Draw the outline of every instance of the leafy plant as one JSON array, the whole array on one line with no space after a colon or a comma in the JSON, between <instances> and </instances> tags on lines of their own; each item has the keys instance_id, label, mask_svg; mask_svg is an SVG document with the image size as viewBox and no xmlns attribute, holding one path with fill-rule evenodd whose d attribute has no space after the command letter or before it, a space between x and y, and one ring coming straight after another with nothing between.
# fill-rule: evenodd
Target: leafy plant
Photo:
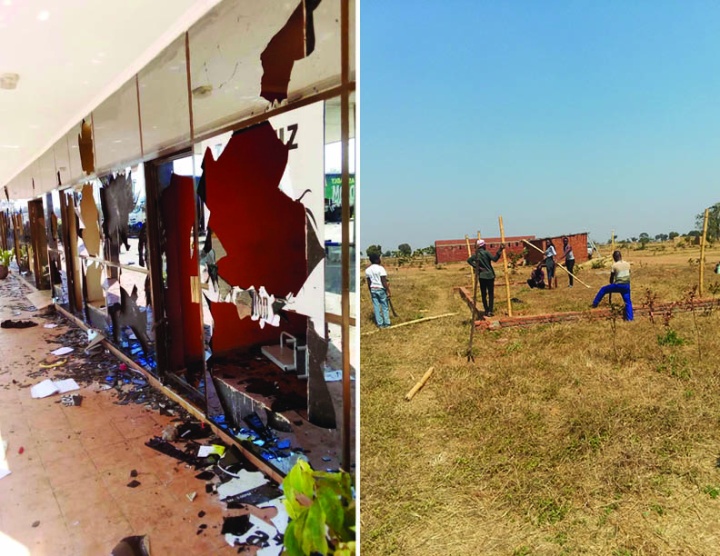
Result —
<instances>
[{"instance_id":1,"label":"leafy plant","mask_svg":"<svg viewBox=\"0 0 720 556\"><path fill-rule=\"evenodd\" d=\"M355 502L352 495L352 480L349 474L342 471L334 473L314 471L305 460L298 460L283 481L283 489L285 493L285 506L291 519L284 536L284 555L293 556L327 555L348 556L355 554Z\"/></svg>"},{"instance_id":2,"label":"leafy plant","mask_svg":"<svg viewBox=\"0 0 720 556\"><path fill-rule=\"evenodd\" d=\"M664 346L680 346L685 344L685 340L679 337L676 331L671 329L667 329L665 335L658 335L657 340L659 345Z\"/></svg>"},{"instance_id":3,"label":"leafy plant","mask_svg":"<svg viewBox=\"0 0 720 556\"><path fill-rule=\"evenodd\" d=\"M720 490L716 487L709 485L708 485L704 487L703 491L704 493L709 495L710 497L714 499L718 498L719 495L720 497Z\"/></svg>"},{"instance_id":4,"label":"leafy plant","mask_svg":"<svg viewBox=\"0 0 720 556\"><path fill-rule=\"evenodd\" d=\"M606 267L606 263L604 259L594 259L591 264L591 268L594 269L601 269Z\"/></svg>"},{"instance_id":5,"label":"leafy plant","mask_svg":"<svg viewBox=\"0 0 720 556\"><path fill-rule=\"evenodd\" d=\"M10 267L9 266L12 259L13 253L13 251L11 250L4 250L0 249L0 266Z\"/></svg>"}]
</instances>

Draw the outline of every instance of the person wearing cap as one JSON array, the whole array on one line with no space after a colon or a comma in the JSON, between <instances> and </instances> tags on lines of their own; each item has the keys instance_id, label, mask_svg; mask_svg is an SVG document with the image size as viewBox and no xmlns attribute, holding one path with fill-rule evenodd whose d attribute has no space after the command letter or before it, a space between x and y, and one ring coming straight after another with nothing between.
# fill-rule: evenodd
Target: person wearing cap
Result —
<instances>
[{"instance_id":1,"label":"person wearing cap","mask_svg":"<svg viewBox=\"0 0 720 556\"><path fill-rule=\"evenodd\" d=\"M475 254L468 258L467 262L474 268L480 287L485 316L493 316L494 304L494 289L495 273L491 263L497 262L505 246L501 244L495 255L491 255L487 250L485 241L481 239L477 241Z\"/></svg>"},{"instance_id":2,"label":"person wearing cap","mask_svg":"<svg viewBox=\"0 0 720 556\"><path fill-rule=\"evenodd\" d=\"M390 326L389 307L389 299L391 295L390 289L385 268L381 264L381 258L379 254L374 253L369 255L369 259L372 264L365 270L367 284L372 300L376 325L380 328L386 328Z\"/></svg>"},{"instance_id":3,"label":"person wearing cap","mask_svg":"<svg viewBox=\"0 0 720 556\"><path fill-rule=\"evenodd\" d=\"M596 308L605 295L609 293L620 293L625 304L624 316L624 320L633 321L633 309L630 292L630 264L622 259L621 251L617 250L613 252L614 265L613 263L610 276L610 283L600 289L593 301L592 308Z\"/></svg>"}]
</instances>

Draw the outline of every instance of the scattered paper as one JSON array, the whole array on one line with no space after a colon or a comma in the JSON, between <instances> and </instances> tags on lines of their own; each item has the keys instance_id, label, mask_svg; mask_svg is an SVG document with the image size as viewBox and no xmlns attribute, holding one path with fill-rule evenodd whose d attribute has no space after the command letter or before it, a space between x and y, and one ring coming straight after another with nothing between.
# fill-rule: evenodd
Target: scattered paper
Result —
<instances>
[{"instance_id":1,"label":"scattered paper","mask_svg":"<svg viewBox=\"0 0 720 556\"><path fill-rule=\"evenodd\" d=\"M68 354L74 351L74 348L70 347L61 347L51 352L53 355L60 356Z\"/></svg>"},{"instance_id":2,"label":"scattered paper","mask_svg":"<svg viewBox=\"0 0 720 556\"><path fill-rule=\"evenodd\" d=\"M251 529L241 536L237 536L230 533L225 533L225 539L228 544L233 547L247 542L250 537L266 536L268 540L266 542L270 545L262 550L271 550L262 554L266 555L279 554L281 553L269 549L278 549L282 550L282 544L275 545L274 537L276 536L276 528L254 515L250 514L249 520L252 525Z\"/></svg>"},{"instance_id":3,"label":"scattered paper","mask_svg":"<svg viewBox=\"0 0 720 556\"><path fill-rule=\"evenodd\" d=\"M59 389L51 379L47 379L35 385L31 389L31 397L37 399L46 397L59 392Z\"/></svg>"},{"instance_id":4,"label":"scattered paper","mask_svg":"<svg viewBox=\"0 0 720 556\"><path fill-rule=\"evenodd\" d=\"M62 394L72 391L81 389L80 387L74 379L71 378L63 380L57 380L53 382L57 388L59 393Z\"/></svg>"},{"instance_id":5,"label":"scattered paper","mask_svg":"<svg viewBox=\"0 0 720 556\"><path fill-rule=\"evenodd\" d=\"M50 329L55 328L58 326L56 323L48 323L44 325L44 328Z\"/></svg>"},{"instance_id":6,"label":"scattered paper","mask_svg":"<svg viewBox=\"0 0 720 556\"><path fill-rule=\"evenodd\" d=\"M198 456L199 458L203 458L207 457L212 454L216 454L222 457L225 452L225 447L218 445L210 445L208 446L204 445L199 447Z\"/></svg>"},{"instance_id":7,"label":"scattered paper","mask_svg":"<svg viewBox=\"0 0 720 556\"><path fill-rule=\"evenodd\" d=\"M278 512L275 517L271 518L271 521L280 533L284 534L289 521L289 516L283 502L284 497L279 497L257 507L261 509L272 508L276 508Z\"/></svg>"},{"instance_id":8,"label":"scattered paper","mask_svg":"<svg viewBox=\"0 0 720 556\"><path fill-rule=\"evenodd\" d=\"M58 393L63 394L72 391L81 389L80 387L74 379L70 378L71 379L58 380L54 381L50 379L47 379L35 385L31 389L31 394L32 398L43 398Z\"/></svg>"},{"instance_id":9,"label":"scattered paper","mask_svg":"<svg viewBox=\"0 0 720 556\"><path fill-rule=\"evenodd\" d=\"M197 493L196 492L193 492L186 494L186 496L190 502L193 502L197 495Z\"/></svg>"},{"instance_id":10,"label":"scattered paper","mask_svg":"<svg viewBox=\"0 0 720 556\"><path fill-rule=\"evenodd\" d=\"M5 456L7 448L7 441L3 440L0 443L0 480L11 473Z\"/></svg>"},{"instance_id":11,"label":"scattered paper","mask_svg":"<svg viewBox=\"0 0 720 556\"><path fill-rule=\"evenodd\" d=\"M250 472L244 469L240 469L237 477L225 483L218 486L217 490L220 500L239 494L258 487L268 483L268 481L261 472Z\"/></svg>"}]
</instances>

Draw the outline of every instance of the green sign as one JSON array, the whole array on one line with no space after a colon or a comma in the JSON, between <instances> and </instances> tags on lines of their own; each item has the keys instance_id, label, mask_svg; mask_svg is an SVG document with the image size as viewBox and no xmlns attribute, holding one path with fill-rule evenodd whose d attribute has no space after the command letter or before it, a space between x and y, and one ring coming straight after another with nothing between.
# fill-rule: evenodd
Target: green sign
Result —
<instances>
[{"instance_id":1,"label":"green sign","mask_svg":"<svg viewBox=\"0 0 720 556\"><path fill-rule=\"evenodd\" d=\"M341 205L342 178L341 174L326 174L325 191L325 198L331 206ZM354 174L349 174L350 196L350 205L354 207L355 195L355 178Z\"/></svg>"}]
</instances>

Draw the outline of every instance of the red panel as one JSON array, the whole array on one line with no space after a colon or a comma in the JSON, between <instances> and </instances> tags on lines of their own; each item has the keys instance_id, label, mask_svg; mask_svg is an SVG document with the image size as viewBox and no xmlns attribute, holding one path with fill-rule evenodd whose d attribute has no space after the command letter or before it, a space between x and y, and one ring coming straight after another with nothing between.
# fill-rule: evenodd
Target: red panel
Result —
<instances>
[{"instance_id":1,"label":"red panel","mask_svg":"<svg viewBox=\"0 0 720 556\"><path fill-rule=\"evenodd\" d=\"M166 240L167 288L165 294L165 302L171 337L171 362L173 370L185 367L190 363L201 361L204 357L204 349L202 338L200 304L192 301L191 277L198 276L197 252L190 249L192 232L195 221L195 197L193 177L172 175L169 188L164 190L160 199Z\"/></svg>"},{"instance_id":2,"label":"red panel","mask_svg":"<svg viewBox=\"0 0 720 556\"><path fill-rule=\"evenodd\" d=\"M218 260L218 274L230 284L242 288L265 286L269 294L284 298L289 293L297 294L307 278L306 241L306 219L304 206L299 202L292 200L278 188L288 160L288 149L278 138L271 125L267 122L233 135L218 160L214 161L209 148L204 157L204 171L206 204L211 213L208 225L218 237L228 255Z\"/></svg>"}]
</instances>

